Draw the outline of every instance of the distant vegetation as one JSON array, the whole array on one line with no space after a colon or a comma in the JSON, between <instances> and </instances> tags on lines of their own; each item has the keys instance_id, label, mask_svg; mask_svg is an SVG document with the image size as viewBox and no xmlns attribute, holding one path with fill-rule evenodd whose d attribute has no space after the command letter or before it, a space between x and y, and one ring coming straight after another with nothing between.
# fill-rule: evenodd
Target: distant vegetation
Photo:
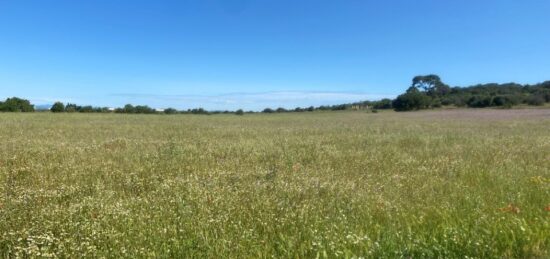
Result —
<instances>
[{"instance_id":1,"label":"distant vegetation","mask_svg":"<svg viewBox=\"0 0 550 259\"><path fill-rule=\"evenodd\" d=\"M488 84L482 84L466 87L450 87L441 81L440 77L436 75L414 76L411 85L404 94L399 95L392 103L393 108L398 111L403 111L416 110L446 106L481 108L488 107L510 107L520 104L539 106L544 104L550 102L550 81L545 82L533 85L523 85L514 83L498 84L494 83Z\"/></svg>"},{"instance_id":2,"label":"distant vegetation","mask_svg":"<svg viewBox=\"0 0 550 259\"><path fill-rule=\"evenodd\" d=\"M28 100L22 99L15 97L11 98L7 98L4 102L0 102L0 111L5 112L32 112L34 111L34 107Z\"/></svg>"},{"instance_id":3,"label":"distant vegetation","mask_svg":"<svg viewBox=\"0 0 550 259\"><path fill-rule=\"evenodd\" d=\"M411 86L405 92L392 100L387 98L375 101L365 101L347 104L300 107L289 109L280 107L275 109L266 108L260 112L265 113L307 112L318 111L363 110L369 110L373 111L385 109L393 109L397 111L410 111L443 107L444 106L478 108L493 107L510 108L517 105L541 106L550 103L550 81L532 85L512 83L499 84L495 83L481 84L465 87L451 87L443 82L438 75L432 75L417 76L413 78ZM243 115L247 113L254 113L254 111L244 111L240 109L236 111L209 111L202 108L179 110L173 108L161 109L155 109L145 105L136 105L128 104L120 108L84 106L69 103L55 102L50 109L51 112L109 113L150 114L230 114ZM0 112L34 112L35 108L28 100L12 97L0 103Z\"/></svg>"}]
</instances>

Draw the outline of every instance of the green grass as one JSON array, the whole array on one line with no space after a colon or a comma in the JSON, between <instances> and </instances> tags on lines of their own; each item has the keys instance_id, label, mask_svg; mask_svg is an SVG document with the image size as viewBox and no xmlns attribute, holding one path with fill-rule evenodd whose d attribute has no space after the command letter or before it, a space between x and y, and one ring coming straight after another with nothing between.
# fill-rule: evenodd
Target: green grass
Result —
<instances>
[{"instance_id":1,"label":"green grass","mask_svg":"<svg viewBox=\"0 0 550 259\"><path fill-rule=\"evenodd\" d=\"M417 258L434 257L525 258L550 256L550 212L544 209L550 205L550 110L456 110L452 111L405 113L384 112L380 113L348 112L255 115L176 116L103 114L0 114L0 257L154 257L217 258L412 257Z\"/></svg>"}]
</instances>

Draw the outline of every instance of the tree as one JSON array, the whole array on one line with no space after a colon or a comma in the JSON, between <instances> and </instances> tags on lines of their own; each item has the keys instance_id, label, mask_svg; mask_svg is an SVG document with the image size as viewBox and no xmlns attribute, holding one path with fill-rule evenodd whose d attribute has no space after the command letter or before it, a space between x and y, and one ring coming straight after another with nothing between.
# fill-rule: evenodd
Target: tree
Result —
<instances>
[{"instance_id":1,"label":"tree","mask_svg":"<svg viewBox=\"0 0 550 259\"><path fill-rule=\"evenodd\" d=\"M439 76L432 74L428 75L422 76L416 76L413 78L411 87L414 87L418 89L421 89L426 92L428 96L432 96L432 97L445 95L451 92L451 88L447 85L442 82Z\"/></svg>"},{"instance_id":2,"label":"tree","mask_svg":"<svg viewBox=\"0 0 550 259\"><path fill-rule=\"evenodd\" d=\"M345 104L341 104L343 105L334 105L329 108L333 111L335 111L345 110L349 107Z\"/></svg>"},{"instance_id":3,"label":"tree","mask_svg":"<svg viewBox=\"0 0 550 259\"><path fill-rule=\"evenodd\" d=\"M13 98L7 98L0 106L0 111L9 112L34 112L34 105L31 104L28 100L15 97L11 97Z\"/></svg>"},{"instance_id":4,"label":"tree","mask_svg":"<svg viewBox=\"0 0 550 259\"><path fill-rule=\"evenodd\" d=\"M409 87L406 91L406 93L420 93L420 91L417 87L413 86Z\"/></svg>"},{"instance_id":5,"label":"tree","mask_svg":"<svg viewBox=\"0 0 550 259\"><path fill-rule=\"evenodd\" d=\"M79 111L81 107L76 105L77 104L73 104L69 103L65 106L65 111L68 112L75 112Z\"/></svg>"},{"instance_id":6,"label":"tree","mask_svg":"<svg viewBox=\"0 0 550 259\"><path fill-rule=\"evenodd\" d=\"M138 105L134 107L135 113L146 114L156 113L155 109L148 107L150 106L144 105Z\"/></svg>"},{"instance_id":7,"label":"tree","mask_svg":"<svg viewBox=\"0 0 550 259\"><path fill-rule=\"evenodd\" d=\"M51 112L58 113L63 112L65 111L65 107L63 103L61 102L55 102L50 109Z\"/></svg>"},{"instance_id":8,"label":"tree","mask_svg":"<svg viewBox=\"0 0 550 259\"><path fill-rule=\"evenodd\" d=\"M188 110L190 113L195 114L205 114L209 115L210 113L204 109L202 108L196 108L194 109Z\"/></svg>"},{"instance_id":9,"label":"tree","mask_svg":"<svg viewBox=\"0 0 550 259\"><path fill-rule=\"evenodd\" d=\"M164 113L167 114L176 114L178 111L176 109L172 108L168 108L164 110Z\"/></svg>"},{"instance_id":10,"label":"tree","mask_svg":"<svg viewBox=\"0 0 550 259\"><path fill-rule=\"evenodd\" d=\"M273 113L274 111L274 110L270 108L266 108L261 112L266 113Z\"/></svg>"},{"instance_id":11,"label":"tree","mask_svg":"<svg viewBox=\"0 0 550 259\"><path fill-rule=\"evenodd\" d=\"M410 86L417 88L422 89L427 92L429 90L436 86L442 84L440 77L436 75L432 74L428 75L422 76L415 76L412 80L412 85Z\"/></svg>"},{"instance_id":12,"label":"tree","mask_svg":"<svg viewBox=\"0 0 550 259\"><path fill-rule=\"evenodd\" d=\"M235 113L237 115L244 115L244 111L242 109L238 109Z\"/></svg>"},{"instance_id":13,"label":"tree","mask_svg":"<svg viewBox=\"0 0 550 259\"><path fill-rule=\"evenodd\" d=\"M375 102L374 103L373 108L376 109L391 109L392 107L392 100L386 98L379 101Z\"/></svg>"},{"instance_id":14,"label":"tree","mask_svg":"<svg viewBox=\"0 0 550 259\"><path fill-rule=\"evenodd\" d=\"M88 106L83 106L79 108L81 109L77 110L82 113L90 113L95 112L95 110L92 106L86 105Z\"/></svg>"},{"instance_id":15,"label":"tree","mask_svg":"<svg viewBox=\"0 0 550 259\"><path fill-rule=\"evenodd\" d=\"M423 109L430 107L431 99L427 95L421 92L417 91L411 91L404 94L398 96L392 103L392 105L396 111L407 111Z\"/></svg>"},{"instance_id":16,"label":"tree","mask_svg":"<svg viewBox=\"0 0 550 259\"><path fill-rule=\"evenodd\" d=\"M122 109L122 112L125 113L135 113L136 111L135 107L134 106L130 104L126 104Z\"/></svg>"}]
</instances>

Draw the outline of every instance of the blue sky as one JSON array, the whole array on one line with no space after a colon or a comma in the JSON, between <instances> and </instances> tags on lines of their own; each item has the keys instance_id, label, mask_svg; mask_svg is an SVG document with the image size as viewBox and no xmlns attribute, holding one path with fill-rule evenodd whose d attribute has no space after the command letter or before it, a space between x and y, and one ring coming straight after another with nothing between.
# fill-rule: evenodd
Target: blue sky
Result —
<instances>
[{"instance_id":1,"label":"blue sky","mask_svg":"<svg viewBox=\"0 0 550 259\"><path fill-rule=\"evenodd\" d=\"M435 73L452 86L492 82L534 83L550 79L550 0L516 0L452 1L430 0L349 1L225 0L150 1L130 0L57 1L0 0L0 98L18 96L30 99L36 104L50 103L56 100L101 106L120 106L126 103L146 104L156 108L175 107L181 109L200 107L211 109L261 109L265 107L290 107L340 103L394 96L406 90L412 77L419 74Z\"/></svg>"}]
</instances>

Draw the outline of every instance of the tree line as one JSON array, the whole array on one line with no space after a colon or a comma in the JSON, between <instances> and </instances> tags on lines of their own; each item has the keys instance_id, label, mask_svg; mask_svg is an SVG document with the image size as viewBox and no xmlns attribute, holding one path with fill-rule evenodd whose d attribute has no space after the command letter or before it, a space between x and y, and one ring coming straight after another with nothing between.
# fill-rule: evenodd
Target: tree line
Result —
<instances>
[{"instance_id":1,"label":"tree line","mask_svg":"<svg viewBox=\"0 0 550 259\"><path fill-rule=\"evenodd\" d=\"M550 103L550 81L547 81L533 85L513 83L497 84L499 83L480 84L464 87L451 87L443 82L438 75L431 74L415 76L412 80L412 83L406 91L394 99L387 98L375 101L365 101L353 103L328 106L312 107L308 108L307 111L321 110L337 110L368 109L374 112L384 109L393 109L396 111L411 111L424 109L439 108L444 106L453 107L483 108L488 107L510 108L517 105L521 105L542 106L546 103ZM281 112L289 112L281 108L275 110L267 108L262 112L266 113ZM302 109L298 108L290 111L305 111Z\"/></svg>"},{"instance_id":2,"label":"tree line","mask_svg":"<svg viewBox=\"0 0 550 259\"><path fill-rule=\"evenodd\" d=\"M527 84L525 85L514 83L496 84L498 83L481 84L465 87L451 87L441 81L439 76L431 74L432 75L417 76L413 78L411 86L402 94L392 101L392 107L397 111L407 111L441 107L445 106L468 107L473 108L498 107L509 108L516 105L523 104L536 106L540 106L550 102L550 81L532 85Z\"/></svg>"},{"instance_id":3,"label":"tree line","mask_svg":"<svg viewBox=\"0 0 550 259\"><path fill-rule=\"evenodd\" d=\"M254 111L246 111L239 109L234 111L226 110L221 110L209 111L203 108L198 108L183 110L178 110L174 108L160 109L155 109L145 105L138 105L126 104L125 106L117 108L86 106L82 106L71 103L55 102L50 109L37 111L50 111L54 113L115 113L138 114L200 114L204 115L219 114L231 114L242 115L252 113L259 113ZM267 108L261 111L261 113L278 113L301 112L326 111L348 110L352 105L348 104L341 104L339 105L329 105L314 107L315 106L303 107L297 107L293 109L288 109L280 107L275 109ZM32 112L36 111L35 107L31 104L29 100L14 97L6 99L6 101L0 103L0 112ZM362 102L362 104L368 103L380 108L387 108L392 106L387 106L391 100L386 99L379 101L372 101Z\"/></svg>"},{"instance_id":4,"label":"tree line","mask_svg":"<svg viewBox=\"0 0 550 259\"><path fill-rule=\"evenodd\" d=\"M292 109L280 108L265 108L262 113L310 112L317 111L333 111L357 109L367 109L375 112L379 109L393 109L397 111L409 111L436 108L446 106L480 108L489 107L496 107L509 108L513 106L523 104L527 105L540 106L550 102L550 81L532 85L512 83L499 84L495 83L474 85L465 87L451 87L443 82L439 76L432 74L428 75L414 76L412 83L406 91L392 100L387 98L375 101L365 101L347 104L300 107ZM234 111L208 111L202 108L179 110L172 108L158 110L145 105L135 105L130 104L117 108L82 106L70 103L55 102L49 110L56 113L66 112L95 113L159 114L230 114L243 115L247 113L256 113L252 111L245 111L241 109ZM35 107L28 100L16 97L11 97L0 103L0 112L35 112Z\"/></svg>"}]
</instances>

